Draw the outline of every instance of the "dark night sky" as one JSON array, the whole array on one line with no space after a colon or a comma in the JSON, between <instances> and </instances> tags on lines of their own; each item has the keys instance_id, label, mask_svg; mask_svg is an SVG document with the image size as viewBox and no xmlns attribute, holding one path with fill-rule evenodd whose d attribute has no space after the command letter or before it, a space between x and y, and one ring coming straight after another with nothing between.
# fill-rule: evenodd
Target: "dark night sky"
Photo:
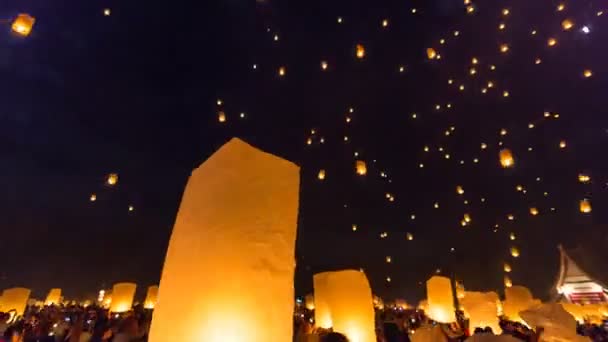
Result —
<instances>
[{"instance_id":1,"label":"dark night sky","mask_svg":"<svg viewBox=\"0 0 608 342\"><path fill-rule=\"evenodd\" d=\"M513 263L512 281L529 286L538 297L546 297L557 271L557 243L574 246L590 239L605 241L608 169L606 100L608 61L606 16L597 16L599 1L568 2L564 12L556 12L557 2L520 0L480 2L474 15L467 15L461 1L243 1L73 1L6 0L0 3L0 18L10 18L23 11L38 18L32 35L26 39L11 35L8 23L0 33L0 220L2 253L0 287L30 286L40 298L50 287L61 287L68 298L89 295L117 281L135 281L143 288L158 281L171 228L189 172L234 135L302 166L302 178L296 283L298 295L308 292L313 273L343 267L364 268L376 294L413 300L424 296L422 282L438 269L463 281L468 290L502 289L504 260ZM498 150L508 146L516 157L515 169L499 168ZM354 175L354 151L368 164L367 177ZM593 214L583 215L578 210L579 199L592 198ZM114 188L103 184L108 173L118 172L121 181ZM563 33L560 22L567 17L575 21L575 29ZM365 45L366 57L359 61L353 54L356 43ZM434 46L443 59L428 61L425 50ZM508 253L511 245L519 246L522 256L514 261ZM579 184L577 176L581 171L592 176L591 184ZM468 74L472 57L480 59L475 77ZM464 229L459 223L465 212L471 215L473 223ZM480 91L490 79L497 84L484 95ZM325 169L328 177L322 183L316 176L319 169ZM559 119L543 118L544 111L561 114ZM219 109L226 111L226 123L217 122ZM550 36L559 39L557 47L546 47ZM593 78L582 78L583 69L593 69ZM510 45L508 54L498 52L502 42ZM541 211L535 218L527 212L533 205ZM354 107L351 124L345 122L349 107ZM278 77L278 66L286 66L286 77ZM456 185L465 187L464 197L456 195ZM330 63L327 72L320 69L322 59ZM505 6L512 12L507 18L500 15ZM395 195L394 203L384 199L387 192ZM591 28L589 35L579 31L584 24ZM103 17L103 8L111 8L112 16ZM508 241L510 231L518 234L515 242ZM561 139L567 140L567 149L558 148ZM97 202L89 202L90 193L97 194ZM414 234L414 241L406 241L406 232ZM380 26L383 18L390 20L387 28ZM509 130L507 136L498 135L501 128ZM497 30L501 21L507 25L504 31ZM521 183L527 193L515 191ZM449 137L443 133L455 126ZM507 89L511 97L500 96Z\"/></svg>"}]
</instances>

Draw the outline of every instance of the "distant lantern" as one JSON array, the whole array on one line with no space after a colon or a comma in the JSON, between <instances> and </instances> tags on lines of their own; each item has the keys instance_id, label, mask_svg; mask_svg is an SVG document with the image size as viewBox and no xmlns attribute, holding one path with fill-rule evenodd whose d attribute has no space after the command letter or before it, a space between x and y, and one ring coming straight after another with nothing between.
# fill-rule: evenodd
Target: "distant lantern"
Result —
<instances>
[{"instance_id":1,"label":"distant lantern","mask_svg":"<svg viewBox=\"0 0 608 342\"><path fill-rule=\"evenodd\" d=\"M437 55L435 49L431 48L427 48L426 51L428 59L435 59Z\"/></svg>"},{"instance_id":2,"label":"distant lantern","mask_svg":"<svg viewBox=\"0 0 608 342\"><path fill-rule=\"evenodd\" d=\"M118 174L114 173L110 173L107 177L107 181L106 179L107 184L112 186L117 184L118 180Z\"/></svg>"},{"instance_id":3,"label":"distant lantern","mask_svg":"<svg viewBox=\"0 0 608 342\"><path fill-rule=\"evenodd\" d=\"M392 257L390 256L386 256L385 259L386 263L391 263L392 261Z\"/></svg>"},{"instance_id":4,"label":"distant lantern","mask_svg":"<svg viewBox=\"0 0 608 342\"><path fill-rule=\"evenodd\" d=\"M517 258L520 256L520 253L517 247L511 247L510 252L512 257Z\"/></svg>"},{"instance_id":5,"label":"distant lantern","mask_svg":"<svg viewBox=\"0 0 608 342\"><path fill-rule=\"evenodd\" d=\"M110 312L120 313L125 312L131 310L132 305L137 285L134 283L130 283L118 283L114 284L112 291L112 300L110 308Z\"/></svg>"},{"instance_id":6,"label":"distant lantern","mask_svg":"<svg viewBox=\"0 0 608 342\"><path fill-rule=\"evenodd\" d=\"M318 175L317 176L319 180L324 180L326 176L326 171L323 169L322 169L318 171Z\"/></svg>"},{"instance_id":7,"label":"distant lantern","mask_svg":"<svg viewBox=\"0 0 608 342\"><path fill-rule=\"evenodd\" d=\"M566 20L563 20L561 24L562 24L562 28L567 31L571 29L574 25L573 21L569 19L564 19Z\"/></svg>"},{"instance_id":8,"label":"distant lantern","mask_svg":"<svg viewBox=\"0 0 608 342\"><path fill-rule=\"evenodd\" d=\"M146 299L145 297L144 303L143 305L145 309L152 309L156 306L158 295L159 287L157 286L149 286L147 290Z\"/></svg>"},{"instance_id":9,"label":"distant lantern","mask_svg":"<svg viewBox=\"0 0 608 342\"><path fill-rule=\"evenodd\" d=\"M30 34L35 23L35 18L27 14L19 14L12 23L11 27L12 31L20 35L25 37Z\"/></svg>"},{"instance_id":10,"label":"distant lantern","mask_svg":"<svg viewBox=\"0 0 608 342\"><path fill-rule=\"evenodd\" d=\"M466 12L470 14L473 13L474 13L475 9L476 8L472 5L470 5L466 7Z\"/></svg>"},{"instance_id":11,"label":"distant lantern","mask_svg":"<svg viewBox=\"0 0 608 342\"><path fill-rule=\"evenodd\" d=\"M500 23L499 26L499 30L504 30L506 26L504 23Z\"/></svg>"},{"instance_id":12,"label":"distant lantern","mask_svg":"<svg viewBox=\"0 0 608 342\"><path fill-rule=\"evenodd\" d=\"M529 210L531 215L534 216L538 215L539 213L538 209L535 207L531 207Z\"/></svg>"},{"instance_id":13,"label":"distant lantern","mask_svg":"<svg viewBox=\"0 0 608 342\"><path fill-rule=\"evenodd\" d=\"M306 309L310 311L315 310L314 294L307 294L304 298L304 305Z\"/></svg>"},{"instance_id":14,"label":"distant lantern","mask_svg":"<svg viewBox=\"0 0 608 342\"><path fill-rule=\"evenodd\" d=\"M561 3L559 5L558 3L557 10L558 11L563 11L565 8L565 4Z\"/></svg>"},{"instance_id":15,"label":"distant lantern","mask_svg":"<svg viewBox=\"0 0 608 342\"><path fill-rule=\"evenodd\" d=\"M515 217L513 214L509 214L508 216L507 214L507 219L511 221L512 221L516 218Z\"/></svg>"},{"instance_id":16,"label":"distant lantern","mask_svg":"<svg viewBox=\"0 0 608 342\"><path fill-rule=\"evenodd\" d=\"M224 111L220 111L219 113L218 111L218 122L222 123L226 122L226 115Z\"/></svg>"},{"instance_id":17,"label":"distant lantern","mask_svg":"<svg viewBox=\"0 0 608 342\"><path fill-rule=\"evenodd\" d=\"M510 10L507 8L503 9L502 12L503 16L508 16L510 14Z\"/></svg>"},{"instance_id":18,"label":"distant lantern","mask_svg":"<svg viewBox=\"0 0 608 342\"><path fill-rule=\"evenodd\" d=\"M509 45L507 44L501 44L500 46L500 50L503 54L504 53L508 52L509 48Z\"/></svg>"},{"instance_id":19,"label":"distant lantern","mask_svg":"<svg viewBox=\"0 0 608 342\"><path fill-rule=\"evenodd\" d=\"M451 280L448 278L440 276L432 276L426 283L428 310L428 316L434 320L441 323L450 323L455 321L455 311L452 290Z\"/></svg>"},{"instance_id":20,"label":"distant lantern","mask_svg":"<svg viewBox=\"0 0 608 342\"><path fill-rule=\"evenodd\" d=\"M89 199L91 202L95 202L97 199L97 198L96 194L91 194Z\"/></svg>"},{"instance_id":21,"label":"distant lantern","mask_svg":"<svg viewBox=\"0 0 608 342\"><path fill-rule=\"evenodd\" d=\"M366 175L367 171L367 169L365 161L359 160L357 160L356 163L356 173L359 175Z\"/></svg>"},{"instance_id":22,"label":"distant lantern","mask_svg":"<svg viewBox=\"0 0 608 342\"><path fill-rule=\"evenodd\" d=\"M487 144L485 143L481 143L480 148L481 146L482 151L483 150L487 148Z\"/></svg>"},{"instance_id":23,"label":"distant lantern","mask_svg":"<svg viewBox=\"0 0 608 342\"><path fill-rule=\"evenodd\" d=\"M111 9L109 8L105 8L103 11L104 16L110 16L111 14Z\"/></svg>"},{"instance_id":24,"label":"distant lantern","mask_svg":"<svg viewBox=\"0 0 608 342\"><path fill-rule=\"evenodd\" d=\"M516 235L514 233L510 233L509 239L513 241L516 240Z\"/></svg>"},{"instance_id":25,"label":"distant lantern","mask_svg":"<svg viewBox=\"0 0 608 342\"><path fill-rule=\"evenodd\" d=\"M589 69L587 69L583 71L583 76L586 78L588 78L592 76L593 74L591 70Z\"/></svg>"},{"instance_id":26,"label":"distant lantern","mask_svg":"<svg viewBox=\"0 0 608 342\"><path fill-rule=\"evenodd\" d=\"M471 222L471 218L469 214L465 213L463 219L466 223L470 223Z\"/></svg>"},{"instance_id":27,"label":"distant lantern","mask_svg":"<svg viewBox=\"0 0 608 342\"><path fill-rule=\"evenodd\" d=\"M503 97L509 97L510 95L509 91L503 91Z\"/></svg>"},{"instance_id":28,"label":"distant lantern","mask_svg":"<svg viewBox=\"0 0 608 342\"><path fill-rule=\"evenodd\" d=\"M321 61L321 68L322 70L326 70L328 67L328 62L326 61Z\"/></svg>"},{"instance_id":29,"label":"distant lantern","mask_svg":"<svg viewBox=\"0 0 608 342\"><path fill-rule=\"evenodd\" d=\"M59 288L54 288L49 291L49 292L45 300L44 305L48 306L51 305L57 305L60 303L61 295L61 289Z\"/></svg>"},{"instance_id":30,"label":"distant lantern","mask_svg":"<svg viewBox=\"0 0 608 342\"><path fill-rule=\"evenodd\" d=\"M590 176L585 174L579 174L578 177L579 182L584 183L586 183L590 182Z\"/></svg>"},{"instance_id":31,"label":"distant lantern","mask_svg":"<svg viewBox=\"0 0 608 342\"><path fill-rule=\"evenodd\" d=\"M373 296L365 273L357 270L345 270L341 271L320 273L313 276L313 284L316 308L315 313L315 320L318 326L324 328L331 328L336 332L344 334L349 341L370 342L376 341L374 326L374 313ZM388 276L385 281L391 282Z\"/></svg>"},{"instance_id":32,"label":"distant lantern","mask_svg":"<svg viewBox=\"0 0 608 342\"><path fill-rule=\"evenodd\" d=\"M549 38L547 42L547 45L550 47L552 47L556 45L557 44L557 40L554 38Z\"/></svg>"},{"instance_id":33,"label":"distant lantern","mask_svg":"<svg viewBox=\"0 0 608 342\"><path fill-rule=\"evenodd\" d=\"M351 228L353 232L354 231L357 231L358 227L356 224L352 224Z\"/></svg>"},{"instance_id":34,"label":"distant lantern","mask_svg":"<svg viewBox=\"0 0 608 342\"><path fill-rule=\"evenodd\" d=\"M507 288L511 288L513 285L511 279L507 276L505 274L504 279L504 286Z\"/></svg>"},{"instance_id":35,"label":"distant lantern","mask_svg":"<svg viewBox=\"0 0 608 342\"><path fill-rule=\"evenodd\" d=\"M513 270L512 269L511 265L505 262L503 266L503 268L504 272L509 273Z\"/></svg>"},{"instance_id":36,"label":"distant lantern","mask_svg":"<svg viewBox=\"0 0 608 342\"><path fill-rule=\"evenodd\" d=\"M499 153L499 157L501 166L504 168L509 168L513 167L515 163L513 155L510 149L502 149Z\"/></svg>"},{"instance_id":37,"label":"distant lantern","mask_svg":"<svg viewBox=\"0 0 608 342\"><path fill-rule=\"evenodd\" d=\"M357 44L356 47L356 57L360 59L362 59L364 58L366 53L365 48L362 44Z\"/></svg>"},{"instance_id":38,"label":"distant lantern","mask_svg":"<svg viewBox=\"0 0 608 342\"><path fill-rule=\"evenodd\" d=\"M9 289L5 289L2 293L2 311L6 312L15 311L16 316L23 316L29 298L32 290L25 288L11 288Z\"/></svg>"},{"instance_id":39,"label":"distant lantern","mask_svg":"<svg viewBox=\"0 0 608 342\"><path fill-rule=\"evenodd\" d=\"M559 147L562 149L566 148L567 145L565 140L561 140L559 144Z\"/></svg>"},{"instance_id":40,"label":"distant lantern","mask_svg":"<svg viewBox=\"0 0 608 342\"><path fill-rule=\"evenodd\" d=\"M592 211L592 207L591 202L587 199L582 199L579 204L579 208L581 213L589 213Z\"/></svg>"},{"instance_id":41,"label":"distant lantern","mask_svg":"<svg viewBox=\"0 0 608 342\"><path fill-rule=\"evenodd\" d=\"M286 68L284 66L280 66L282 67L279 67L278 73L280 77L281 77L285 76L286 72Z\"/></svg>"},{"instance_id":42,"label":"distant lantern","mask_svg":"<svg viewBox=\"0 0 608 342\"><path fill-rule=\"evenodd\" d=\"M456 188L456 192L460 195L463 195L464 194L464 190L462 186L458 185Z\"/></svg>"},{"instance_id":43,"label":"distant lantern","mask_svg":"<svg viewBox=\"0 0 608 342\"><path fill-rule=\"evenodd\" d=\"M479 61L478 60L476 57L473 57L471 61L472 64L474 65L478 64Z\"/></svg>"},{"instance_id":44,"label":"distant lantern","mask_svg":"<svg viewBox=\"0 0 608 342\"><path fill-rule=\"evenodd\" d=\"M406 239L409 241L412 241L414 238L413 234L408 232L406 235Z\"/></svg>"}]
</instances>

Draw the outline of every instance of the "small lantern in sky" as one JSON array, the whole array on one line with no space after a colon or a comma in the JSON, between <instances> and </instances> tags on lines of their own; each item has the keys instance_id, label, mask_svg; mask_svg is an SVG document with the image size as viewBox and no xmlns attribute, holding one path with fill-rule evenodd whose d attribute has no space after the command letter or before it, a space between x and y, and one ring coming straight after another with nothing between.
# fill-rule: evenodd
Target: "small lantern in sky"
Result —
<instances>
[{"instance_id":1,"label":"small lantern in sky","mask_svg":"<svg viewBox=\"0 0 608 342\"><path fill-rule=\"evenodd\" d=\"M19 14L12 23L11 27L12 31L20 35L25 37L30 34L35 23L35 18L27 14Z\"/></svg>"},{"instance_id":2,"label":"small lantern in sky","mask_svg":"<svg viewBox=\"0 0 608 342\"><path fill-rule=\"evenodd\" d=\"M413 234L408 232L406 235L406 237L408 241L412 241L414 238Z\"/></svg>"},{"instance_id":3,"label":"small lantern in sky","mask_svg":"<svg viewBox=\"0 0 608 342\"><path fill-rule=\"evenodd\" d=\"M591 70L589 69L587 69L583 71L583 76L586 78L590 78L593 74Z\"/></svg>"},{"instance_id":4,"label":"small lantern in sky","mask_svg":"<svg viewBox=\"0 0 608 342\"><path fill-rule=\"evenodd\" d=\"M562 28L566 31L571 30L574 25L573 21L569 19L564 19L566 20L563 20L561 24L562 24Z\"/></svg>"},{"instance_id":5,"label":"small lantern in sky","mask_svg":"<svg viewBox=\"0 0 608 342\"><path fill-rule=\"evenodd\" d=\"M278 73L280 77L281 77L285 76L286 72L286 68L284 66L280 66L282 67L279 67Z\"/></svg>"},{"instance_id":6,"label":"small lantern in sky","mask_svg":"<svg viewBox=\"0 0 608 342\"><path fill-rule=\"evenodd\" d=\"M592 207L591 203L588 199L584 199L579 202L579 208L581 213L589 213L592 211Z\"/></svg>"},{"instance_id":7,"label":"small lantern in sky","mask_svg":"<svg viewBox=\"0 0 608 342\"><path fill-rule=\"evenodd\" d=\"M321 69L323 70L327 70L328 66L328 62L326 61L321 61Z\"/></svg>"},{"instance_id":8,"label":"small lantern in sky","mask_svg":"<svg viewBox=\"0 0 608 342\"><path fill-rule=\"evenodd\" d=\"M96 194L91 194L89 199L91 202L95 202L97 199L97 198Z\"/></svg>"},{"instance_id":9,"label":"small lantern in sky","mask_svg":"<svg viewBox=\"0 0 608 342\"><path fill-rule=\"evenodd\" d=\"M561 140L559 144L559 147L562 149L566 148L567 144L565 140Z\"/></svg>"},{"instance_id":10,"label":"small lantern in sky","mask_svg":"<svg viewBox=\"0 0 608 342\"><path fill-rule=\"evenodd\" d=\"M503 266L503 268L504 272L508 273L512 271L512 269L511 265L505 262Z\"/></svg>"},{"instance_id":11,"label":"small lantern in sky","mask_svg":"<svg viewBox=\"0 0 608 342\"><path fill-rule=\"evenodd\" d=\"M118 174L114 173L110 173L107 177L107 181L106 179L107 184L112 186L117 184L118 180Z\"/></svg>"},{"instance_id":12,"label":"small lantern in sky","mask_svg":"<svg viewBox=\"0 0 608 342\"><path fill-rule=\"evenodd\" d=\"M539 213L538 209L535 207L531 207L529 210L531 215L533 216L537 216Z\"/></svg>"},{"instance_id":13,"label":"small lantern in sky","mask_svg":"<svg viewBox=\"0 0 608 342\"><path fill-rule=\"evenodd\" d=\"M149 286L147 290L147 294L143 305L145 309L154 309L155 306L157 302L158 293L159 287L157 286Z\"/></svg>"},{"instance_id":14,"label":"small lantern in sky","mask_svg":"<svg viewBox=\"0 0 608 342\"><path fill-rule=\"evenodd\" d=\"M427 54L428 59L435 59L437 55L435 49L431 48L427 48L426 52Z\"/></svg>"},{"instance_id":15,"label":"small lantern in sky","mask_svg":"<svg viewBox=\"0 0 608 342\"><path fill-rule=\"evenodd\" d=\"M516 237L515 233L512 232L511 234L510 232L509 239L513 241L516 240Z\"/></svg>"},{"instance_id":16,"label":"small lantern in sky","mask_svg":"<svg viewBox=\"0 0 608 342\"><path fill-rule=\"evenodd\" d=\"M109 8L105 8L103 11L104 16L110 16L111 14L111 9Z\"/></svg>"},{"instance_id":17,"label":"small lantern in sky","mask_svg":"<svg viewBox=\"0 0 608 342\"><path fill-rule=\"evenodd\" d=\"M319 180L324 180L326 176L326 171L324 169L320 169L322 170L319 170L318 175L319 176L317 176Z\"/></svg>"},{"instance_id":18,"label":"small lantern in sky","mask_svg":"<svg viewBox=\"0 0 608 342\"><path fill-rule=\"evenodd\" d=\"M357 160L356 163L356 173L361 176L366 175L367 171L366 165L365 161L359 160Z\"/></svg>"},{"instance_id":19,"label":"small lantern in sky","mask_svg":"<svg viewBox=\"0 0 608 342\"><path fill-rule=\"evenodd\" d=\"M222 123L226 122L226 115L224 111L220 111L219 113L218 111L218 122Z\"/></svg>"},{"instance_id":20,"label":"small lantern in sky","mask_svg":"<svg viewBox=\"0 0 608 342\"><path fill-rule=\"evenodd\" d=\"M500 47L500 51L501 53L505 53L509 51L509 45L507 44L501 44Z\"/></svg>"},{"instance_id":21,"label":"small lantern in sky","mask_svg":"<svg viewBox=\"0 0 608 342\"><path fill-rule=\"evenodd\" d=\"M520 253L517 247L511 247L510 252L512 257L517 258L520 256Z\"/></svg>"},{"instance_id":22,"label":"small lantern in sky","mask_svg":"<svg viewBox=\"0 0 608 342\"><path fill-rule=\"evenodd\" d=\"M499 153L499 157L501 166L504 168L509 168L514 166L514 160L513 155L510 149L502 149Z\"/></svg>"},{"instance_id":23,"label":"small lantern in sky","mask_svg":"<svg viewBox=\"0 0 608 342\"><path fill-rule=\"evenodd\" d=\"M585 174L579 174L578 177L579 182L584 183L586 183L590 182L590 176Z\"/></svg>"},{"instance_id":24,"label":"small lantern in sky","mask_svg":"<svg viewBox=\"0 0 608 342\"><path fill-rule=\"evenodd\" d=\"M506 288L509 288L513 286L511 279L507 276L505 274L504 279L504 284Z\"/></svg>"},{"instance_id":25,"label":"small lantern in sky","mask_svg":"<svg viewBox=\"0 0 608 342\"><path fill-rule=\"evenodd\" d=\"M463 195L464 194L464 190L462 186L458 185L456 188L456 192L460 195Z\"/></svg>"},{"instance_id":26,"label":"small lantern in sky","mask_svg":"<svg viewBox=\"0 0 608 342\"><path fill-rule=\"evenodd\" d=\"M550 47L552 47L556 45L557 44L557 40L554 38L549 38L547 42L547 45Z\"/></svg>"},{"instance_id":27,"label":"small lantern in sky","mask_svg":"<svg viewBox=\"0 0 608 342\"><path fill-rule=\"evenodd\" d=\"M365 52L365 47L361 44L357 44L356 47L356 57L360 59L363 59L365 56L366 50Z\"/></svg>"}]
</instances>

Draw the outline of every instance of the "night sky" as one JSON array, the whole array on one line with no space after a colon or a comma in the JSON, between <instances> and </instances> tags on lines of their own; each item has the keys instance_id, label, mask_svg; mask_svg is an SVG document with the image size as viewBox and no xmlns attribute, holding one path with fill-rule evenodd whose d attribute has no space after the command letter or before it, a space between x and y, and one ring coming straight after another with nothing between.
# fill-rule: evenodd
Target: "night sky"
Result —
<instances>
[{"instance_id":1,"label":"night sky","mask_svg":"<svg viewBox=\"0 0 608 342\"><path fill-rule=\"evenodd\" d=\"M559 242L570 248L594 239L607 248L608 164L608 120L606 98L608 87L608 27L601 1L563 1L538 0L473 1L468 5L461 0L350 1L238 0L210 1L74 1L5 0L0 3L0 18L5 18L0 31L0 184L0 287L27 286L40 298L52 287L63 287L66 298L90 296L117 281L136 281L141 289L158 282L171 229L189 173L233 136L294 162L302 167L295 286L299 296L310 292L313 273L340 268L364 268L375 294L414 301L424 297L424 280L437 272L461 280L468 290L503 290L503 262L510 263L512 283L529 286L537 297L546 299L557 274ZM37 18L32 34L26 38L10 33L10 20L22 12ZM501 168L498 152L506 147L513 153L515 167ZM580 213L579 201L586 198L593 204L592 213ZM366 162L367 175L355 174L355 160ZM105 183L108 173L117 173L120 179L114 187ZM363 59L356 56L357 43L366 51ZM519 248L519 259L509 255L512 246ZM591 177L588 183L579 182L579 173ZM566 31L563 20L569 19L574 25ZM429 58L428 47L441 57ZM326 171L324 181L317 178L320 170ZM466 213L471 221L461 227Z\"/></svg>"}]
</instances>

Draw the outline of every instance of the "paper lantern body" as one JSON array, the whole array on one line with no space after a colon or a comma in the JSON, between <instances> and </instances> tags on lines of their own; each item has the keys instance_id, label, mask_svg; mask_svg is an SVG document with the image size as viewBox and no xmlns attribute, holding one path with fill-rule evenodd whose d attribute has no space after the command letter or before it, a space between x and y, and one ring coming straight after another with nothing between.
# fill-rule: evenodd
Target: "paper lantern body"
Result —
<instances>
[{"instance_id":1,"label":"paper lantern body","mask_svg":"<svg viewBox=\"0 0 608 342\"><path fill-rule=\"evenodd\" d=\"M299 168L290 162L263 152L238 139L232 139L193 172L186 187L171 236L159 286L159 295L151 325L149 342L184 341L260 342L272 341L288 341L292 340L294 301L295 244L297 223L299 188Z\"/></svg>"},{"instance_id":2,"label":"paper lantern body","mask_svg":"<svg viewBox=\"0 0 608 342\"><path fill-rule=\"evenodd\" d=\"M342 333L352 342L376 342L374 317L373 298L370 286L365 273L357 270L343 270L345 271L327 272L314 275L313 280L315 291L315 297L318 308L323 301L327 306L332 325L334 331Z\"/></svg>"},{"instance_id":3,"label":"paper lantern body","mask_svg":"<svg viewBox=\"0 0 608 342\"><path fill-rule=\"evenodd\" d=\"M529 289L523 286L516 285L505 289L505 300L503 303L503 307L504 315L513 321L524 323L523 319L519 316L519 312L527 309L534 305L539 304L539 302L535 301Z\"/></svg>"},{"instance_id":4,"label":"paper lantern body","mask_svg":"<svg viewBox=\"0 0 608 342\"><path fill-rule=\"evenodd\" d=\"M118 313L125 312L131 310L136 289L137 285L134 283L130 283L126 282L124 283L118 283L114 284L112 291L112 300L110 306L110 312L114 312Z\"/></svg>"},{"instance_id":5,"label":"paper lantern body","mask_svg":"<svg viewBox=\"0 0 608 342\"><path fill-rule=\"evenodd\" d=\"M30 289L24 288L12 288L8 289L5 289L2 294L2 311L7 312L15 309L17 316L21 316L24 314L25 310L31 291Z\"/></svg>"},{"instance_id":6,"label":"paper lantern body","mask_svg":"<svg viewBox=\"0 0 608 342\"><path fill-rule=\"evenodd\" d=\"M305 308L310 311L315 310L314 296L313 294L309 294L305 296L304 303Z\"/></svg>"},{"instance_id":7,"label":"paper lantern body","mask_svg":"<svg viewBox=\"0 0 608 342\"><path fill-rule=\"evenodd\" d=\"M469 318L469 330L473 331L476 327L484 328L487 326L491 327L494 333L498 334L502 331L499 325L498 312L497 306L498 296L495 292L473 292L467 291L463 299L458 300Z\"/></svg>"},{"instance_id":8,"label":"paper lantern body","mask_svg":"<svg viewBox=\"0 0 608 342\"><path fill-rule=\"evenodd\" d=\"M589 338L578 335L576 331L577 325L576 321L573 316L566 311L559 303L553 303L549 304L544 304L536 305L524 311L520 312L520 315L529 326L534 329L538 327L544 327L541 341L571 342L586 341L590 341Z\"/></svg>"},{"instance_id":9,"label":"paper lantern body","mask_svg":"<svg viewBox=\"0 0 608 342\"><path fill-rule=\"evenodd\" d=\"M500 163L503 168L509 168L514 166L515 162L511 150L507 149L502 149L499 153Z\"/></svg>"},{"instance_id":10,"label":"paper lantern body","mask_svg":"<svg viewBox=\"0 0 608 342\"><path fill-rule=\"evenodd\" d=\"M35 22L35 18L27 14L19 14L13 22L10 28L16 33L23 36L28 36L31 32Z\"/></svg>"},{"instance_id":11,"label":"paper lantern body","mask_svg":"<svg viewBox=\"0 0 608 342\"><path fill-rule=\"evenodd\" d=\"M426 282L428 309L428 316L437 322L446 323L450 323L455 321L455 310L453 301L452 288L450 279L445 277L437 276L433 276Z\"/></svg>"},{"instance_id":12,"label":"paper lantern body","mask_svg":"<svg viewBox=\"0 0 608 342\"><path fill-rule=\"evenodd\" d=\"M44 305L57 305L60 303L61 295L61 289L57 288L52 288L49 292L44 303Z\"/></svg>"},{"instance_id":13,"label":"paper lantern body","mask_svg":"<svg viewBox=\"0 0 608 342\"><path fill-rule=\"evenodd\" d=\"M144 302L144 308L147 309L154 309L157 302L158 292L159 289L158 286L151 286L149 287L148 288L146 298Z\"/></svg>"},{"instance_id":14,"label":"paper lantern body","mask_svg":"<svg viewBox=\"0 0 608 342\"><path fill-rule=\"evenodd\" d=\"M329 303L329 299L330 295L328 282L329 272L321 273L313 275L313 282L315 301L315 322L316 326L321 328L328 329L332 327L333 325Z\"/></svg>"},{"instance_id":15,"label":"paper lantern body","mask_svg":"<svg viewBox=\"0 0 608 342\"><path fill-rule=\"evenodd\" d=\"M359 175L366 175L367 171L367 169L365 161L359 160L357 160L356 163L356 173Z\"/></svg>"}]
</instances>

